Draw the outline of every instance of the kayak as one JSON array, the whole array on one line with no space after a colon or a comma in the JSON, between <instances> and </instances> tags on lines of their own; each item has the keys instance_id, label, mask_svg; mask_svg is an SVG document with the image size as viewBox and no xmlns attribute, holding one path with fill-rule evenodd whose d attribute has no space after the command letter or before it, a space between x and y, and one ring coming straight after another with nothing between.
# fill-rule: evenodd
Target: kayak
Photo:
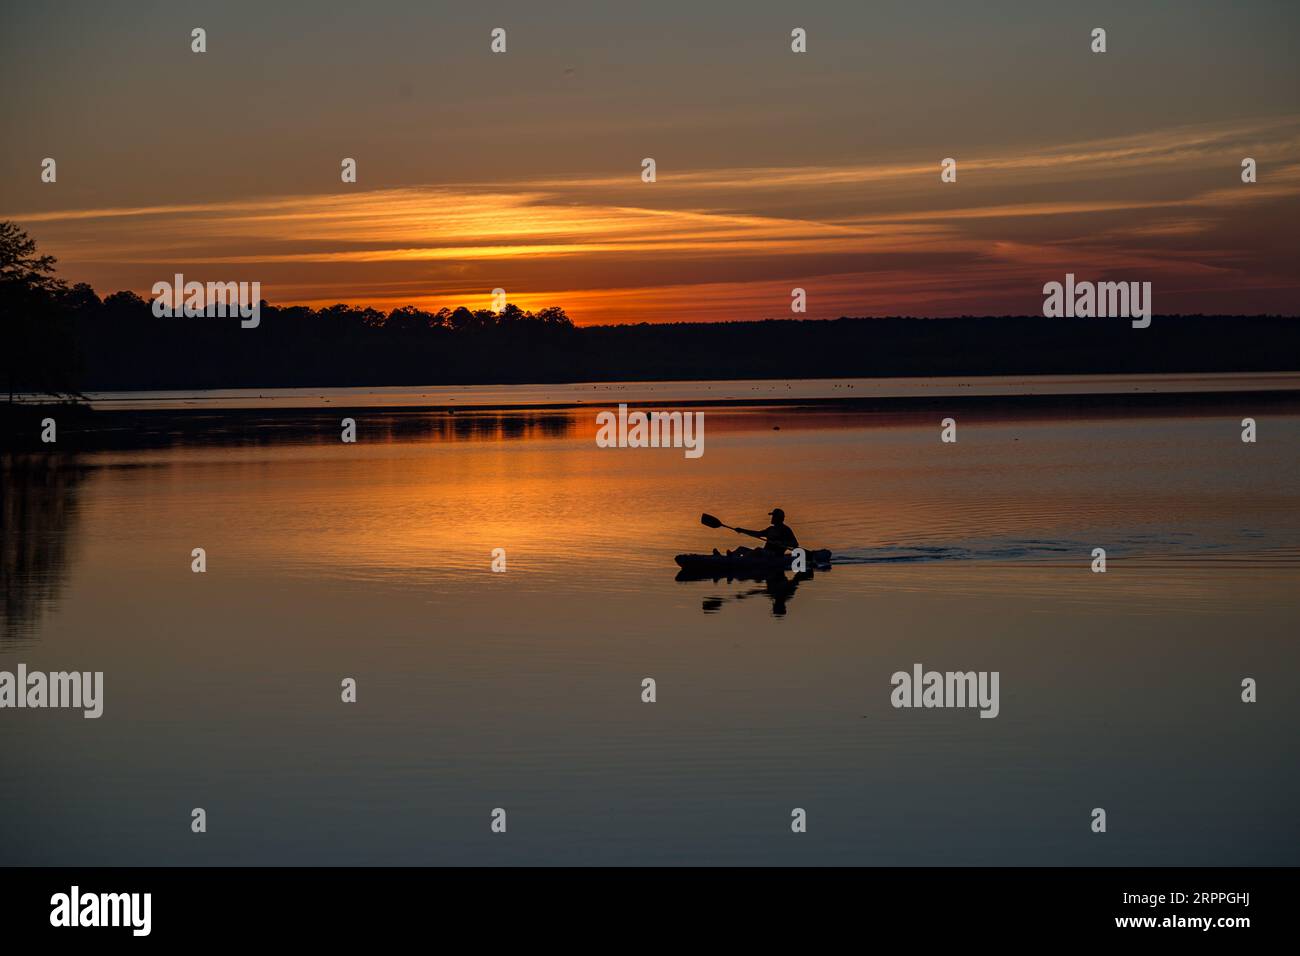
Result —
<instances>
[{"instance_id":1,"label":"kayak","mask_svg":"<svg viewBox=\"0 0 1300 956\"><path fill-rule=\"evenodd\" d=\"M674 560L684 571L694 574L712 574L736 576L773 573L791 570L792 555L773 556L769 557L761 554L734 556L723 554L678 554ZM824 550L806 551L807 568L826 567L830 563L831 551Z\"/></svg>"}]
</instances>

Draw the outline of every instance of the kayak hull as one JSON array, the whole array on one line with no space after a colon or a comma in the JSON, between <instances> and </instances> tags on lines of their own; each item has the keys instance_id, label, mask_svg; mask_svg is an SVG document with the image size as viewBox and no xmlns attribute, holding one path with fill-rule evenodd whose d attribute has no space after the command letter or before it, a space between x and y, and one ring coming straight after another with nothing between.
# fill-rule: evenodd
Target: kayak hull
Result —
<instances>
[{"instance_id":1,"label":"kayak hull","mask_svg":"<svg viewBox=\"0 0 1300 956\"><path fill-rule=\"evenodd\" d=\"M678 554L674 560L683 571L692 574L740 577L762 576L791 570L793 558L790 554L778 557L741 556L693 554ZM806 551L807 567L812 568L824 568L830 564L831 554L829 550Z\"/></svg>"}]
</instances>

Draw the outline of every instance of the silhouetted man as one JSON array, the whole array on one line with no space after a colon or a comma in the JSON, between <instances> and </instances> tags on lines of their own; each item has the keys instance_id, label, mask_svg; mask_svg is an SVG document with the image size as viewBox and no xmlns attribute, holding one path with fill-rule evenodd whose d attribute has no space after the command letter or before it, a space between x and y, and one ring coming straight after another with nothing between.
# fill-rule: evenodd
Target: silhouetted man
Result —
<instances>
[{"instance_id":1,"label":"silhouetted man","mask_svg":"<svg viewBox=\"0 0 1300 956\"><path fill-rule=\"evenodd\" d=\"M769 513L773 523L761 532L736 527L734 531L765 540L765 545L761 550L769 556L783 556L787 550L799 547L797 539L792 529L784 523L785 515L783 509L777 508ZM757 553L755 549L740 547L727 553L734 556L743 556Z\"/></svg>"}]
</instances>

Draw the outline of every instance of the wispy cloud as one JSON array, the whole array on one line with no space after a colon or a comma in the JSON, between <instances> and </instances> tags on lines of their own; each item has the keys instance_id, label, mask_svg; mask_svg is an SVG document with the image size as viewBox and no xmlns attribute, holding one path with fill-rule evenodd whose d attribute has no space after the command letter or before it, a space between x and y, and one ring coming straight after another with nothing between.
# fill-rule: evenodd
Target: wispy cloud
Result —
<instances>
[{"instance_id":1,"label":"wispy cloud","mask_svg":"<svg viewBox=\"0 0 1300 956\"><path fill-rule=\"evenodd\" d=\"M791 284L809 288L812 315L976 312L1032 308L1043 282L1066 270L1135 276L1158 282L1166 307L1194 308L1176 299L1180 290L1240 292L1241 311L1297 304L1297 283L1282 263L1297 252L1295 232L1261 211L1293 207L1300 192L1300 165L1288 162L1300 144L1300 117L1281 117L1213 127L1179 127L1126 137L958 158L958 183L940 183L938 160L889 164L676 171L662 169L654 185L628 176L460 184L263 197L207 203L9 213L61 259L66 276L89 279L102 293L125 285L145 294L155 278L179 269L258 277L272 301L451 304L501 285L515 301L563 304L581 321L754 317L787 314ZM1260 162L1260 182L1241 184L1238 165L1245 154Z\"/></svg>"}]
</instances>

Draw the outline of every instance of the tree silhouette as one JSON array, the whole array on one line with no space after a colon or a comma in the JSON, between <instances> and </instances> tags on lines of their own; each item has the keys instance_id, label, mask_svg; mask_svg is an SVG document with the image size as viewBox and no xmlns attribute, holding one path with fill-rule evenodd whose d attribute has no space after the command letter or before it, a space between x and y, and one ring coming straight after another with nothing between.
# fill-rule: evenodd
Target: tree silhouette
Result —
<instances>
[{"instance_id":1,"label":"tree silhouette","mask_svg":"<svg viewBox=\"0 0 1300 956\"><path fill-rule=\"evenodd\" d=\"M72 333L72 313L100 303L88 285L80 284L71 289L53 274L56 260L51 256L38 254L36 242L14 222L0 220L0 340L10 404L19 389L65 398L80 397L74 386L76 371L76 351Z\"/></svg>"},{"instance_id":2,"label":"tree silhouette","mask_svg":"<svg viewBox=\"0 0 1300 956\"><path fill-rule=\"evenodd\" d=\"M530 311L511 303L498 311L461 307L430 312L412 305L386 311L343 304L324 307L262 305L260 326L246 330L237 319L158 317L146 299L128 290L100 298L85 283L69 287L53 275L54 264L15 223L0 223L0 369L7 373L9 390L70 396L74 387L98 390L400 386L631 381L1070 374L1295 371L1300 365L1300 318L1281 316L1158 316L1150 329L1135 333L1127 320L1049 319L1039 316L890 317L649 324L577 327L559 306Z\"/></svg>"}]
</instances>

